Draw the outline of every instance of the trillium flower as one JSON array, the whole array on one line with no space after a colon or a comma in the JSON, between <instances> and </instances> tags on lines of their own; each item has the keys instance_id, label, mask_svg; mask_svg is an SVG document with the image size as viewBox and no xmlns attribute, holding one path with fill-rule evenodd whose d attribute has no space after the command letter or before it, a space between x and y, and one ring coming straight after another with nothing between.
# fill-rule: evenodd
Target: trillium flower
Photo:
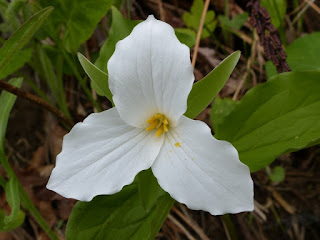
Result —
<instances>
[{"instance_id":1,"label":"trillium flower","mask_svg":"<svg viewBox=\"0 0 320 240\"><path fill-rule=\"evenodd\" d=\"M187 108L187 99L194 81L193 68L190 61L189 48L179 42L171 26L150 16L147 20L137 25L129 36L117 43L115 51L108 63L109 85L116 107L99 113L90 114L82 123L76 124L64 138L62 151L57 157L56 165L50 177L47 187L65 197L88 201L98 195L113 194L118 192L126 185L131 184L138 173L151 167L152 171L160 186L179 202L185 204L191 209L207 211L215 215L253 210L253 184L248 167L240 162L237 151L230 143L213 138L209 127L205 123L187 118L183 115Z\"/></svg>"}]
</instances>

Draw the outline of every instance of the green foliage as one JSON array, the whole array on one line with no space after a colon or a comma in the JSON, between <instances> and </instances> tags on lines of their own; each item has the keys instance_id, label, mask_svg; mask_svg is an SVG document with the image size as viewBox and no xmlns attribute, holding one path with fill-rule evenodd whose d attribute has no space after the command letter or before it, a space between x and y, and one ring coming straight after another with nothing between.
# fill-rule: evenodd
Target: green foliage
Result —
<instances>
[{"instance_id":1,"label":"green foliage","mask_svg":"<svg viewBox=\"0 0 320 240\"><path fill-rule=\"evenodd\" d=\"M108 84L108 75L104 72L99 69L94 65L80 53L78 53L78 58L83 68L92 81L94 88L97 92L98 94L107 97L112 103L112 94L109 89Z\"/></svg>"},{"instance_id":2,"label":"green foliage","mask_svg":"<svg viewBox=\"0 0 320 240\"><path fill-rule=\"evenodd\" d=\"M154 176L151 170L151 169L140 172L137 176L138 182L138 188L139 192L140 200L144 209L151 209L155 202L156 202L158 198L165 194L164 190L160 187L157 180ZM167 200L170 200L169 196Z\"/></svg>"},{"instance_id":3,"label":"green foliage","mask_svg":"<svg viewBox=\"0 0 320 240\"><path fill-rule=\"evenodd\" d=\"M249 91L235 108L216 129L216 137L231 142L239 152L240 160L249 166L251 171L256 171L270 164L275 158L284 153L301 149L313 145L319 140L320 132L320 80L320 72L316 71L308 71L304 72L294 72L281 74L274 77L267 82L259 85Z\"/></svg>"},{"instance_id":4,"label":"green foliage","mask_svg":"<svg viewBox=\"0 0 320 240\"><path fill-rule=\"evenodd\" d=\"M196 39L196 34L193 30L185 28L176 28L175 31L175 33L180 42L186 45L190 48L191 48L195 45Z\"/></svg>"},{"instance_id":5,"label":"green foliage","mask_svg":"<svg viewBox=\"0 0 320 240\"><path fill-rule=\"evenodd\" d=\"M267 172L271 181L275 183L279 183L283 181L284 181L285 177L285 170L284 168L280 166L276 166L273 170L272 172L269 168L268 166L267 168Z\"/></svg>"},{"instance_id":6,"label":"green foliage","mask_svg":"<svg viewBox=\"0 0 320 240\"><path fill-rule=\"evenodd\" d=\"M287 61L289 65L293 71L297 70L301 71L302 70L320 70L320 32L314 32L316 33L309 34L301 37L297 39L288 46L286 50L287 56ZM269 78L277 74L276 68L271 61L267 61L265 65L267 75Z\"/></svg>"},{"instance_id":7,"label":"green foliage","mask_svg":"<svg viewBox=\"0 0 320 240\"><path fill-rule=\"evenodd\" d=\"M202 13L204 8L204 4L203 0L194 0L190 12L187 12L183 14L183 20L186 26L193 30L197 32L200 24ZM216 26L215 13L214 11L210 10L208 10L206 15L204 24L204 28L202 33L201 38L205 38L209 36L214 30Z\"/></svg>"},{"instance_id":8,"label":"green foliage","mask_svg":"<svg viewBox=\"0 0 320 240\"><path fill-rule=\"evenodd\" d=\"M286 12L287 8L287 1L285 0L261 0L261 6L265 7L268 11L270 14L271 19L271 23L277 28L279 28L282 24L285 17Z\"/></svg>"},{"instance_id":9,"label":"green foliage","mask_svg":"<svg viewBox=\"0 0 320 240\"><path fill-rule=\"evenodd\" d=\"M5 188L6 196L7 200L11 208L11 213L8 217L1 209L0 211L0 231L9 231L17 227L23 223L25 215L20 209L19 187L17 179L13 177L11 172L9 172L10 179L8 183L7 182ZM6 158L4 146L6 128L8 123L9 115L16 99L16 96L3 90L0 97L0 161L3 167L7 169L8 164ZM10 79L9 83L16 87L20 87L22 83L22 78Z\"/></svg>"},{"instance_id":10,"label":"green foliage","mask_svg":"<svg viewBox=\"0 0 320 240\"><path fill-rule=\"evenodd\" d=\"M14 65L16 64L12 61L19 52L19 51L31 38L35 32L37 30L53 9L52 7L48 7L38 12L34 15L17 30L4 44L0 50L0 72L5 71L7 65Z\"/></svg>"},{"instance_id":11,"label":"green foliage","mask_svg":"<svg viewBox=\"0 0 320 240\"><path fill-rule=\"evenodd\" d=\"M210 119L212 125L215 130L222 124L227 115L229 115L237 105L240 102L236 101L233 100L229 98L220 99L222 98L216 98L214 101L214 103L211 110Z\"/></svg>"},{"instance_id":12,"label":"green foliage","mask_svg":"<svg viewBox=\"0 0 320 240\"><path fill-rule=\"evenodd\" d=\"M140 197L138 184L135 182L128 186L124 187L122 191L113 195L107 196L97 196L90 202L78 202L75 206L72 212L67 225L66 236L69 240L75 239L79 240L84 239L109 239L118 240L122 239L139 240L143 239L148 240L153 240L156 236L174 201L167 193L162 192L157 199L149 204L143 204ZM151 192L155 189L149 189Z\"/></svg>"},{"instance_id":13,"label":"green foliage","mask_svg":"<svg viewBox=\"0 0 320 240\"><path fill-rule=\"evenodd\" d=\"M6 155L5 154L4 147L5 135L9 117L9 115L16 99L16 96L12 94L5 91L3 91L0 96L0 158L1 158ZM22 83L23 78L14 78L9 81L9 83L17 87L20 87Z\"/></svg>"},{"instance_id":14,"label":"green foliage","mask_svg":"<svg viewBox=\"0 0 320 240\"><path fill-rule=\"evenodd\" d=\"M66 17L65 21L65 30L63 38L63 44L68 52L76 52L81 44L85 42L92 34L96 26L101 19L107 12L110 8L114 2L109 0L94 0L96 1L88 0L81 0L83 1L72 0L62 6L64 7L63 11Z\"/></svg>"},{"instance_id":15,"label":"green foliage","mask_svg":"<svg viewBox=\"0 0 320 240\"><path fill-rule=\"evenodd\" d=\"M20 204L19 189L18 180L15 178L11 178L7 184L6 185L6 189L5 189L7 201L8 201L10 208L11 206L11 211L10 215L5 217L4 222L6 225L16 221L16 218L19 218Z\"/></svg>"},{"instance_id":16,"label":"green foliage","mask_svg":"<svg viewBox=\"0 0 320 240\"><path fill-rule=\"evenodd\" d=\"M25 213L20 210L15 218L11 221L7 223L4 222L5 217L6 217L4 212L1 208L0 210L0 232L3 231L10 231L18 227L22 224L23 224L25 217Z\"/></svg>"},{"instance_id":17,"label":"green foliage","mask_svg":"<svg viewBox=\"0 0 320 240\"><path fill-rule=\"evenodd\" d=\"M68 1L67 3L62 1L57 0L49 1L42 0L40 2L42 7L45 6L54 6L55 9L52 15L48 19L48 29L46 29L50 34L57 42L61 29L63 29L64 35L63 33L62 43L65 49L69 52L75 52L79 49L80 45L90 38L99 22L107 13L113 4L117 3L117 0L98 0L94 1L88 0L80 0L82 1L72 0Z\"/></svg>"},{"instance_id":18,"label":"green foliage","mask_svg":"<svg viewBox=\"0 0 320 240\"><path fill-rule=\"evenodd\" d=\"M288 47L286 51L288 56L287 59L289 66L294 70L320 70L320 32L314 32L316 33L309 34L301 37L296 40Z\"/></svg>"},{"instance_id":19,"label":"green foliage","mask_svg":"<svg viewBox=\"0 0 320 240\"><path fill-rule=\"evenodd\" d=\"M247 21L248 17L248 13L244 12L246 13L239 14L234 17L235 18L230 19L226 16L222 15L219 15L218 18L222 27L228 29L240 29L244 24Z\"/></svg>"},{"instance_id":20,"label":"green foliage","mask_svg":"<svg viewBox=\"0 0 320 240\"><path fill-rule=\"evenodd\" d=\"M110 58L112 55L115 49L116 43L126 37L130 34L132 30L140 21L136 21L124 18L119 10L118 10L114 7L111 8L112 14L112 22L108 38L103 45L100 51L100 55L95 64L98 68L107 73L107 63Z\"/></svg>"},{"instance_id":21,"label":"green foliage","mask_svg":"<svg viewBox=\"0 0 320 240\"><path fill-rule=\"evenodd\" d=\"M58 77L55 71L55 69L52 63L50 58L48 56L44 47L42 46L37 49L37 53L39 54L40 65L41 71L45 80L51 91L60 109L68 116L70 116L68 109L64 92L63 80L62 77ZM58 69L59 64L57 64L56 67ZM61 57L59 60L62 61Z\"/></svg>"},{"instance_id":22,"label":"green foliage","mask_svg":"<svg viewBox=\"0 0 320 240\"><path fill-rule=\"evenodd\" d=\"M32 48L28 48L20 51L19 54L15 55L11 61L11 62L15 64L7 64L4 68L0 73L0 79L3 79L12 74L25 65L31 58L32 52Z\"/></svg>"},{"instance_id":23,"label":"green foliage","mask_svg":"<svg viewBox=\"0 0 320 240\"><path fill-rule=\"evenodd\" d=\"M193 87L189 95L187 105L188 103L188 108L185 115L190 118L195 118L201 111L207 107L220 91L223 87L230 76L238 61L240 57L240 51L236 51L223 60L219 65L206 76L202 79L193 85Z\"/></svg>"}]
</instances>

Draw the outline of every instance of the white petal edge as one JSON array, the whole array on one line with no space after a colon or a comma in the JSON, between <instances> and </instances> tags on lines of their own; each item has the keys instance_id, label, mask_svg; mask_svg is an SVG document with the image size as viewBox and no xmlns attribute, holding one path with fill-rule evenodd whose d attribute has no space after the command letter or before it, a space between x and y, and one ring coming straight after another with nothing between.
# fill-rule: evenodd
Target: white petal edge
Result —
<instances>
[{"instance_id":1,"label":"white petal edge","mask_svg":"<svg viewBox=\"0 0 320 240\"><path fill-rule=\"evenodd\" d=\"M200 121L192 120L184 116L182 116L177 127L171 130L166 134L164 142L159 154L151 168L161 187L171 195L176 200L187 205L190 209L207 211L214 215L219 215L227 213L236 213L246 211L253 211L254 207L253 200L253 183L250 174L249 168L244 164L240 162L237 151L229 142L217 140L212 135L209 127L204 123Z\"/></svg>"},{"instance_id":2,"label":"white petal edge","mask_svg":"<svg viewBox=\"0 0 320 240\"><path fill-rule=\"evenodd\" d=\"M117 43L115 51L108 63L109 85L110 89L113 94L113 100L117 108L122 119L130 125L137 127L146 127L146 121L156 113L162 113L166 115L169 120L171 126L175 126L179 118L187 110L187 99L194 81L193 68L191 64L189 48L185 45L180 43L175 35L174 30L169 24L156 20L153 16L149 16L147 20L137 25L129 36Z\"/></svg>"},{"instance_id":3,"label":"white petal edge","mask_svg":"<svg viewBox=\"0 0 320 240\"><path fill-rule=\"evenodd\" d=\"M143 129L136 128L128 125L121 120L116 108L111 109L100 113L94 113L90 115L81 123L76 124L68 134L64 136L62 152L57 157L56 165L52 172L48 183L47 188L54 191L67 198L72 198L84 201L90 201L94 197L98 195L108 194L113 194L120 191L126 185L132 183L137 173L150 167L154 161L160 150L163 141L163 137L156 138L154 131L148 132Z\"/></svg>"}]
</instances>

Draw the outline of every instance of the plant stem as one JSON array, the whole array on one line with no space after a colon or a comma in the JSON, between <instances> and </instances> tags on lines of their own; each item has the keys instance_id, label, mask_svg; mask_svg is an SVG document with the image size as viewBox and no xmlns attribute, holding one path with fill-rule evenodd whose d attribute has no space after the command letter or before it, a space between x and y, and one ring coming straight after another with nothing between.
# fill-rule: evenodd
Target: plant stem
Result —
<instances>
[{"instance_id":1,"label":"plant stem","mask_svg":"<svg viewBox=\"0 0 320 240\"><path fill-rule=\"evenodd\" d=\"M65 124L69 127L72 127L74 124L72 120L64 115L61 111L41 98L36 95L30 93L22 90L4 81L0 80L0 89L6 90L7 91L15 95L23 98L46 109L55 115Z\"/></svg>"},{"instance_id":2,"label":"plant stem","mask_svg":"<svg viewBox=\"0 0 320 240\"><path fill-rule=\"evenodd\" d=\"M196 60L198 52L199 44L200 46L201 35L202 33L205 20L206 13L207 13L210 1L211 0L206 0L203 11L199 27L197 35L196 42L194 49L192 60L192 66L195 67Z\"/></svg>"}]
</instances>

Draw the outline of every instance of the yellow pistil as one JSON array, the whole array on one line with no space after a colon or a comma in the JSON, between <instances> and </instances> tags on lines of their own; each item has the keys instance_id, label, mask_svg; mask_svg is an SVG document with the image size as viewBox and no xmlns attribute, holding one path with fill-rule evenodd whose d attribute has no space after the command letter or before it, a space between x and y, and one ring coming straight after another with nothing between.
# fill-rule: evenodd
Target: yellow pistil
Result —
<instances>
[{"instance_id":1,"label":"yellow pistil","mask_svg":"<svg viewBox=\"0 0 320 240\"><path fill-rule=\"evenodd\" d=\"M168 132L169 122L165 115L163 114L157 113L148 120L147 121L150 125L145 129L148 131L150 131L154 129L157 129L156 135L157 137L161 136L164 132Z\"/></svg>"}]
</instances>

